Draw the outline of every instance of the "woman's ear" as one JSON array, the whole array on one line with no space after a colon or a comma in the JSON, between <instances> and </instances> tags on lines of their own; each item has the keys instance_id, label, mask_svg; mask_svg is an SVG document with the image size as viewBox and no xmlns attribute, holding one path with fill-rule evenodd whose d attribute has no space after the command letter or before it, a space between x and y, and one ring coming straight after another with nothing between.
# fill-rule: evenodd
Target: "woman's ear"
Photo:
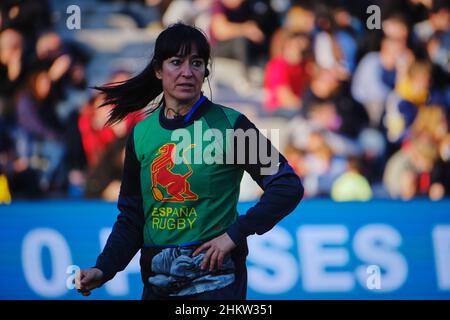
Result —
<instances>
[{"instance_id":1,"label":"woman's ear","mask_svg":"<svg viewBox=\"0 0 450 320\"><path fill-rule=\"evenodd\" d=\"M155 74L155 75L157 78L157 79L161 80L162 79L161 70L154 70Z\"/></svg>"}]
</instances>

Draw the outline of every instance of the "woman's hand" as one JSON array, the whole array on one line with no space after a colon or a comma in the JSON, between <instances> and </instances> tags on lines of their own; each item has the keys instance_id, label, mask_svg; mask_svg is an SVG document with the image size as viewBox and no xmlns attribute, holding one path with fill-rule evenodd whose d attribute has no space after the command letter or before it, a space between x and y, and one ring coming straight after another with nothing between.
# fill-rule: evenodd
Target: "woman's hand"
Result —
<instances>
[{"instance_id":1,"label":"woman's hand","mask_svg":"<svg viewBox=\"0 0 450 320\"><path fill-rule=\"evenodd\" d=\"M91 290L101 286L103 278L103 273L100 269L96 268L85 269L80 271L79 276L75 276L75 286L79 292L86 296L90 295Z\"/></svg>"},{"instance_id":2,"label":"woman's hand","mask_svg":"<svg viewBox=\"0 0 450 320\"><path fill-rule=\"evenodd\" d=\"M201 269L204 270L209 267L209 271L214 271L216 266L218 270L221 269L223 261L225 257L230 251L236 247L236 245L228 235L229 234L225 233L203 244L193 252L194 257L203 251L207 250L201 265Z\"/></svg>"}]
</instances>

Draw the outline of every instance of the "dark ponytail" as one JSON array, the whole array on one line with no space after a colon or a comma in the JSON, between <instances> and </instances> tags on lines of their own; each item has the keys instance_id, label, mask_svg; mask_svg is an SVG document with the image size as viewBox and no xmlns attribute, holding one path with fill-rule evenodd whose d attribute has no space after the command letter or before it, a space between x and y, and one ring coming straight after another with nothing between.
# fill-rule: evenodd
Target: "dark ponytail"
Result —
<instances>
[{"instance_id":1,"label":"dark ponytail","mask_svg":"<svg viewBox=\"0 0 450 320\"><path fill-rule=\"evenodd\" d=\"M177 23L169 27L159 34L156 40L155 45L154 54L150 62L142 72L136 76L122 82L112 83L93 88L100 91L105 95L105 99L101 106L113 105L106 125L111 125L121 121L129 114L145 108L163 92L162 81L156 77L155 70L160 69L164 60L177 55L186 56L190 54L193 45L197 48L198 54L204 61L206 66L209 62L210 58L210 46L205 35L202 30L182 23ZM155 102L155 108L150 109L147 113L153 112L162 104L162 100Z\"/></svg>"},{"instance_id":2,"label":"dark ponytail","mask_svg":"<svg viewBox=\"0 0 450 320\"><path fill-rule=\"evenodd\" d=\"M112 125L124 119L129 114L144 108L163 92L161 80L156 77L154 69L154 63L150 62L142 72L136 76L125 81L108 84L102 86L94 87L94 89L101 91L105 96L104 102L99 107L110 105L113 106L106 125Z\"/></svg>"}]
</instances>

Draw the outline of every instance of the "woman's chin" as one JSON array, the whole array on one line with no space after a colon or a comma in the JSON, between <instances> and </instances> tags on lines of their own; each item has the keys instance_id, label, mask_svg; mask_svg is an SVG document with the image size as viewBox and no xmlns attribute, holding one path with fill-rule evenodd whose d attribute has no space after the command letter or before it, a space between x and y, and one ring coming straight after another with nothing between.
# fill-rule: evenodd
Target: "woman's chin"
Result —
<instances>
[{"instance_id":1,"label":"woman's chin","mask_svg":"<svg viewBox=\"0 0 450 320\"><path fill-rule=\"evenodd\" d=\"M187 102L191 101L195 99L199 96L199 93L193 92L181 92L175 96L178 101L183 102Z\"/></svg>"}]
</instances>

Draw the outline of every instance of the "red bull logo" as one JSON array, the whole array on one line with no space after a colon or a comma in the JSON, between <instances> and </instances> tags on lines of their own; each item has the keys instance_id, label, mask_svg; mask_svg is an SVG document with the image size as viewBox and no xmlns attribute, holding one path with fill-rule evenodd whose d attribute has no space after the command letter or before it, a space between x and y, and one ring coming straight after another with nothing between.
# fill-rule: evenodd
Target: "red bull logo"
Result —
<instances>
[{"instance_id":1,"label":"red bull logo","mask_svg":"<svg viewBox=\"0 0 450 320\"><path fill-rule=\"evenodd\" d=\"M188 179L193 172L191 167L184 157L184 153L189 149L195 146L195 144L190 144L183 152L183 158L184 162L188 168L188 172L183 175L171 172L175 165L174 160L174 155L176 151L176 143L167 143L159 148L158 155L152 162L151 167L152 192L155 200L162 202L180 202L196 200L198 199L198 195L191 191Z\"/></svg>"}]
</instances>

